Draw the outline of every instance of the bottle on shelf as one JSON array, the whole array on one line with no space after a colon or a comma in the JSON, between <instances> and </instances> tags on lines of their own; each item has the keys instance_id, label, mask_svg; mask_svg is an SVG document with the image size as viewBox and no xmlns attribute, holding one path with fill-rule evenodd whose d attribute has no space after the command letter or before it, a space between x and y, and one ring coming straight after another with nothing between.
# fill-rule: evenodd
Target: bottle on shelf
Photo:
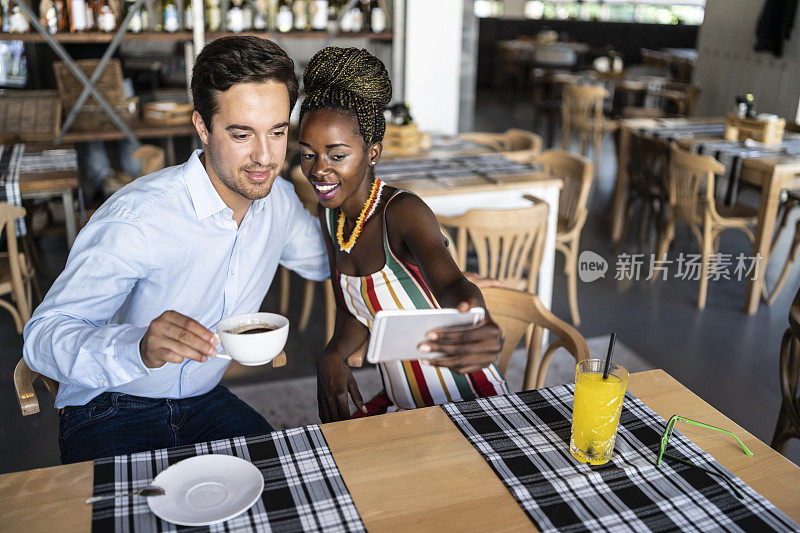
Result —
<instances>
[{"instance_id":1,"label":"bottle on shelf","mask_svg":"<svg viewBox=\"0 0 800 533\"><path fill-rule=\"evenodd\" d=\"M148 0L145 0L142 4L140 9L140 13L142 26L142 31L151 31L151 16L152 4L149 3Z\"/></svg>"},{"instance_id":2,"label":"bottle on shelf","mask_svg":"<svg viewBox=\"0 0 800 533\"><path fill-rule=\"evenodd\" d=\"M30 31L30 24L27 18L18 5L14 5L11 9L10 20L10 31L13 33L26 33Z\"/></svg>"},{"instance_id":3,"label":"bottle on shelf","mask_svg":"<svg viewBox=\"0 0 800 533\"><path fill-rule=\"evenodd\" d=\"M0 15L0 32L5 33L10 32L10 0L0 0L0 6L1 10Z\"/></svg>"},{"instance_id":4,"label":"bottle on shelf","mask_svg":"<svg viewBox=\"0 0 800 533\"><path fill-rule=\"evenodd\" d=\"M93 31L97 29L96 18L95 14L96 12L96 0L85 0L86 10L86 24L85 31Z\"/></svg>"},{"instance_id":5,"label":"bottle on shelf","mask_svg":"<svg viewBox=\"0 0 800 533\"><path fill-rule=\"evenodd\" d=\"M164 20L165 4L165 0L155 0L154 5L154 30L159 32L164 31Z\"/></svg>"},{"instance_id":6,"label":"bottle on shelf","mask_svg":"<svg viewBox=\"0 0 800 533\"><path fill-rule=\"evenodd\" d=\"M338 23L339 13L341 9L339 0L330 0L328 3L327 24L326 28L327 32L332 33L338 31Z\"/></svg>"},{"instance_id":7,"label":"bottle on shelf","mask_svg":"<svg viewBox=\"0 0 800 533\"><path fill-rule=\"evenodd\" d=\"M294 0L292 4L292 11L294 15L294 29L297 31L307 31L309 28L309 6L307 0Z\"/></svg>"},{"instance_id":8,"label":"bottle on shelf","mask_svg":"<svg viewBox=\"0 0 800 533\"><path fill-rule=\"evenodd\" d=\"M310 7L310 26L313 31L324 31L327 29L328 21L328 14L329 0L312 0Z\"/></svg>"},{"instance_id":9,"label":"bottle on shelf","mask_svg":"<svg viewBox=\"0 0 800 533\"><path fill-rule=\"evenodd\" d=\"M347 33L357 33L361 32L363 28L364 18L360 3L356 3L345 12L342 18L341 27L341 31Z\"/></svg>"},{"instance_id":10,"label":"bottle on shelf","mask_svg":"<svg viewBox=\"0 0 800 533\"><path fill-rule=\"evenodd\" d=\"M226 20L225 29L230 32L238 33L244 31L244 11L242 5L244 0L232 0L226 14Z\"/></svg>"},{"instance_id":11,"label":"bottle on shelf","mask_svg":"<svg viewBox=\"0 0 800 533\"><path fill-rule=\"evenodd\" d=\"M276 18L278 11L279 0L264 0L266 3L266 25L265 29L268 31L273 31L277 30L276 22Z\"/></svg>"},{"instance_id":12,"label":"bottle on shelf","mask_svg":"<svg viewBox=\"0 0 800 533\"><path fill-rule=\"evenodd\" d=\"M222 24L222 13L220 0L206 0L205 9L205 18L206 30L213 32L220 31Z\"/></svg>"},{"instance_id":13,"label":"bottle on shelf","mask_svg":"<svg viewBox=\"0 0 800 533\"><path fill-rule=\"evenodd\" d=\"M184 30L189 31L193 30L194 24L193 5L192 0L185 0L184 5L183 22L183 26Z\"/></svg>"},{"instance_id":14,"label":"bottle on shelf","mask_svg":"<svg viewBox=\"0 0 800 533\"><path fill-rule=\"evenodd\" d=\"M137 7L134 11L135 0L126 0L125 16L133 10L133 14L130 19L128 23L127 31L133 33L139 33L143 30L143 26L141 13L141 9Z\"/></svg>"},{"instance_id":15,"label":"bottle on shelf","mask_svg":"<svg viewBox=\"0 0 800 533\"><path fill-rule=\"evenodd\" d=\"M253 20L255 15L254 10L254 2L251 0L243 0L242 8L243 10L243 23L244 31L251 31L253 28Z\"/></svg>"},{"instance_id":16,"label":"bottle on shelf","mask_svg":"<svg viewBox=\"0 0 800 533\"><path fill-rule=\"evenodd\" d=\"M179 21L179 12L176 0L164 0L162 13L163 19L162 27L164 31L173 33L179 30L180 26Z\"/></svg>"},{"instance_id":17,"label":"bottle on shelf","mask_svg":"<svg viewBox=\"0 0 800 533\"><path fill-rule=\"evenodd\" d=\"M294 26L294 15L287 0L280 0L279 8L276 17L276 29L280 32L285 33L291 31Z\"/></svg>"},{"instance_id":18,"label":"bottle on shelf","mask_svg":"<svg viewBox=\"0 0 800 533\"><path fill-rule=\"evenodd\" d=\"M263 31L268 28L268 7L267 0L253 0L252 5L252 30Z\"/></svg>"},{"instance_id":19,"label":"bottle on shelf","mask_svg":"<svg viewBox=\"0 0 800 533\"><path fill-rule=\"evenodd\" d=\"M108 33L114 32L117 27L117 17L108 0L99 0L97 7L97 26L100 31Z\"/></svg>"},{"instance_id":20,"label":"bottle on shelf","mask_svg":"<svg viewBox=\"0 0 800 533\"><path fill-rule=\"evenodd\" d=\"M70 32L81 32L87 30L87 19L86 21L87 5L85 0L69 0L69 12Z\"/></svg>"},{"instance_id":21,"label":"bottle on shelf","mask_svg":"<svg viewBox=\"0 0 800 533\"><path fill-rule=\"evenodd\" d=\"M370 7L370 28L372 32L377 34L382 33L387 30L387 14L378 0L372 0Z\"/></svg>"},{"instance_id":22,"label":"bottle on shelf","mask_svg":"<svg viewBox=\"0 0 800 533\"><path fill-rule=\"evenodd\" d=\"M53 0L41 0L39 5L40 21L50 34L56 34L58 31L58 19L55 5Z\"/></svg>"}]
</instances>

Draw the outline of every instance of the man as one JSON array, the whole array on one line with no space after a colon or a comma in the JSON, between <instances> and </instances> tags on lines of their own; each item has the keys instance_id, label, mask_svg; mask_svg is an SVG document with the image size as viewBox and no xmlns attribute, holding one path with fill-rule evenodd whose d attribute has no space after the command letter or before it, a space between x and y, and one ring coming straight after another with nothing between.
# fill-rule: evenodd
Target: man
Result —
<instances>
[{"instance_id":1,"label":"man","mask_svg":"<svg viewBox=\"0 0 800 533\"><path fill-rule=\"evenodd\" d=\"M293 62L276 44L260 38L239 36L211 42L196 59L191 86L195 109L193 121L204 146L185 163L138 179L105 203L79 234L65 268L25 328L24 359L32 369L61 382L55 404L60 410L60 440L62 462L75 462L99 457L272 431L261 416L219 384L228 362L215 358L217 341L211 329L223 316L258 311L279 263L310 279L323 280L330 274L318 224L302 207L289 183L277 177L285 156L289 115L299 93Z\"/></svg>"}]
</instances>

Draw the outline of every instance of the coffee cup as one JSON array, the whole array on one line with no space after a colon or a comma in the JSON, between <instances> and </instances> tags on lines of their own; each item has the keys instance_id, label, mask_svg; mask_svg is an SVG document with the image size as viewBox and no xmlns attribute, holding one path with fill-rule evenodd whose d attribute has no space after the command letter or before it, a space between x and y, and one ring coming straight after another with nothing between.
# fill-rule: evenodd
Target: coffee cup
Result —
<instances>
[{"instance_id":1,"label":"coffee cup","mask_svg":"<svg viewBox=\"0 0 800 533\"><path fill-rule=\"evenodd\" d=\"M262 365L269 362L282 352L288 337L289 321L286 317L272 313L254 313L237 315L225 318L217 324L217 334L225 353L220 353L216 357L234 360L243 365L250 366Z\"/></svg>"}]
</instances>

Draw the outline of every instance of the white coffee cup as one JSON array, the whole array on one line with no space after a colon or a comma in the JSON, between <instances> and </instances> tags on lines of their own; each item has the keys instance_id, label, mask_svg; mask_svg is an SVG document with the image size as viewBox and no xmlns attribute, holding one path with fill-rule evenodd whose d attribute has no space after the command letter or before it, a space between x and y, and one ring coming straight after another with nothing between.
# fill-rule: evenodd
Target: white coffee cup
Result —
<instances>
[{"instance_id":1,"label":"white coffee cup","mask_svg":"<svg viewBox=\"0 0 800 533\"><path fill-rule=\"evenodd\" d=\"M234 360L243 365L250 366L262 365L269 362L281 353L287 340L289 328L289 319L279 314L259 312L232 316L221 320L217 325L217 335L225 351L224 355L219 353L216 357ZM244 333L245 331L259 327L269 327L275 329L257 333Z\"/></svg>"}]
</instances>

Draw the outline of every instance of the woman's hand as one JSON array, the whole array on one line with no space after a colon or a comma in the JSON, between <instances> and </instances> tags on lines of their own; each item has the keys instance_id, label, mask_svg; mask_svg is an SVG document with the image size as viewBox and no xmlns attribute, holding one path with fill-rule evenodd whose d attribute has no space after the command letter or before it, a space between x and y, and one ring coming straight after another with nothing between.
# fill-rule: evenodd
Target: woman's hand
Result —
<instances>
[{"instance_id":1,"label":"woman's hand","mask_svg":"<svg viewBox=\"0 0 800 533\"><path fill-rule=\"evenodd\" d=\"M434 330L428 331L428 340L418 345L421 352L442 352L443 356L423 361L424 363L447 368L459 374L466 374L485 368L496 361L502 348L501 331L488 315L478 326ZM466 312L471 308L481 306L472 298L468 298L456 307L462 312Z\"/></svg>"},{"instance_id":2,"label":"woman's hand","mask_svg":"<svg viewBox=\"0 0 800 533\"><path fill-rule=\"evenodd\" d=\"M366 414L366 409L355 379L350 369L342 358L334 352L324 352L317 360L317 391L319 414L320 420L324 423L350 419L350 411L348 396L352 398L353 402L358 409Z\"/></svg>"}]
</instances>

